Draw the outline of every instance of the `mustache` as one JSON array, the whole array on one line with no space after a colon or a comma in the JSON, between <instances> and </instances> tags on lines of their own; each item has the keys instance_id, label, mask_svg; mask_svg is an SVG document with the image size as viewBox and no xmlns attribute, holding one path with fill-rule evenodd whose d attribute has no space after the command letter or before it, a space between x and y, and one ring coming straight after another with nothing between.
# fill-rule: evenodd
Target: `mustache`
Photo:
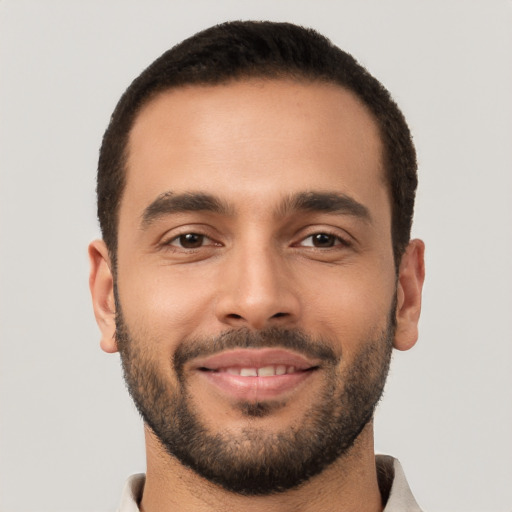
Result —
<instances>
[{"instance_id":1,"label":"mustache","mask_svg":"<svg viewBox=\"0 0 512 512\"><path fill-rule=\"evenodd\" d=\"M320 359L323 363L338 364L340 357L334 351L329 343L323 339L315 339L299 329L286 329L273 327L258 331L252 331L246 328L236 329L226 331L217 336L210 338L196 338L182 341L175 351L173 358L173 364L177 374L181 375L185 364L198 357L208 357L227 350L236 349L281 348L293 350L311 359Z\"/></svg>"}]
</instances>

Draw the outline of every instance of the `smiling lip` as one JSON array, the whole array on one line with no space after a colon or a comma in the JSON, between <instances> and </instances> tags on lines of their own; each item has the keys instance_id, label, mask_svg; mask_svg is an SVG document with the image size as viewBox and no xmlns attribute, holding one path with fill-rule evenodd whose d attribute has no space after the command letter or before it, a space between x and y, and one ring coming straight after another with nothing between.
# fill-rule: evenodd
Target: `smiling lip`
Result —
<instances>
[{"instance_id":1,"label":"smiling lip","mask_svg":"<svg viewBox=\"0 0 512 512\"><path fill-rule=\"evenodd\" d=\"M241 349L226 351L210 357L195 360L194 369L211 384L223 393L240 400L253 400L278 399L283 394L291 391L310 377L318 367L318 361L312 361L299 354L287 350L267 348L268 349Z\"/></svg>"}]
</instances>

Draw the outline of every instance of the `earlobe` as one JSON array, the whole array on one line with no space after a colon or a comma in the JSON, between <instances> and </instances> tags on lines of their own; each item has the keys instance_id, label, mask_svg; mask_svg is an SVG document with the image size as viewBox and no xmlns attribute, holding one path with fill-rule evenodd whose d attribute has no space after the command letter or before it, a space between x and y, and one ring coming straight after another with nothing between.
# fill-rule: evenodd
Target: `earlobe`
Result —
<instances>
[{"instance_id":1,"label":"earlobe","mask_svg":"<svg viewBox=\"0 0 512 512\"><path fill-rule=\"evenodd\" d=\"M96 240L90 243L88 250L90 263L90 268L89 285L92 298L93 307L97 323L101 332L101 337L100 346L105 352L112 353L117 352L117 344L115 338L115 307L113 277L110 259L107 248L103 240Z\"/></svg>"},{"instance_id":2,"label":"earlobe","mask_svg":"<svg viewBox=\"0 0 512 512\"><path fill-rule=\"evenodd\" d=\"M394 347L399 350L407 350L413 347L418 338L418 324L421 308L422 289L425 275L424 256L424 244L421 240L415 239L408 244L407 248L402 257L399 269L397 296L396 320L397 322L394 343Z\"/></svg>"}]
</instances>

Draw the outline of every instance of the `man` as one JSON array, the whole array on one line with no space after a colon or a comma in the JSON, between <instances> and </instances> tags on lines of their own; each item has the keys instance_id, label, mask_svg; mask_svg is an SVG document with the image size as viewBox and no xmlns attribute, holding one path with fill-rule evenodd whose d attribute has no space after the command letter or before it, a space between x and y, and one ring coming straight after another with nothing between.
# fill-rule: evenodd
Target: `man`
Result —
<instances>
[{"instance_id":1,"label":"man","mask_svg":"<svg viewBox=\"0 0 512 512\"><path fill-rule=\"evenodd\" d=\"M104 240L90 243L90 284L103 351L120 353L127 386L145 422L147 473L129 479L120 510L149 512L217 510L316 511L419 511L397 460L374 455L372 417L384 386L393 347L405 351L416 343L424 273L422 241L409 239L416 184L416 155L405 120L383 86L350 57L314 31L288 24L261 22L232 22L203 31L162 55L130 85L117 106L101 146L98 175L98 213Z\"/></svg>"}]
</instances>

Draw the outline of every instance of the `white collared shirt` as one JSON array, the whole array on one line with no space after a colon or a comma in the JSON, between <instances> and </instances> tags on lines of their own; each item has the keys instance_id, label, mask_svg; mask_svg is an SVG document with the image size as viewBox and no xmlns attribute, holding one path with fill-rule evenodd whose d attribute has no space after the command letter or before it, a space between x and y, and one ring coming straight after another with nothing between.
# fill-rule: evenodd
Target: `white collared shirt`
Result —
<instances>
[{"instance_id":1,"label":"white collared shirt","mask_svg":"<svg viewBox=\"0 0 512 512\"><path fill-rule=\"evenodd\" d=\"M383 512L422 512L414 498L407 482L401 465L399 461L391 456L383 455L377 455L376 459L379 482L379 486L388 496L387 502ZM145 478L145 474L137 474L130 477L126 482L118 512L140 512L138 505L141 498L144 486Z\"/></svg>"}]
</instances>

